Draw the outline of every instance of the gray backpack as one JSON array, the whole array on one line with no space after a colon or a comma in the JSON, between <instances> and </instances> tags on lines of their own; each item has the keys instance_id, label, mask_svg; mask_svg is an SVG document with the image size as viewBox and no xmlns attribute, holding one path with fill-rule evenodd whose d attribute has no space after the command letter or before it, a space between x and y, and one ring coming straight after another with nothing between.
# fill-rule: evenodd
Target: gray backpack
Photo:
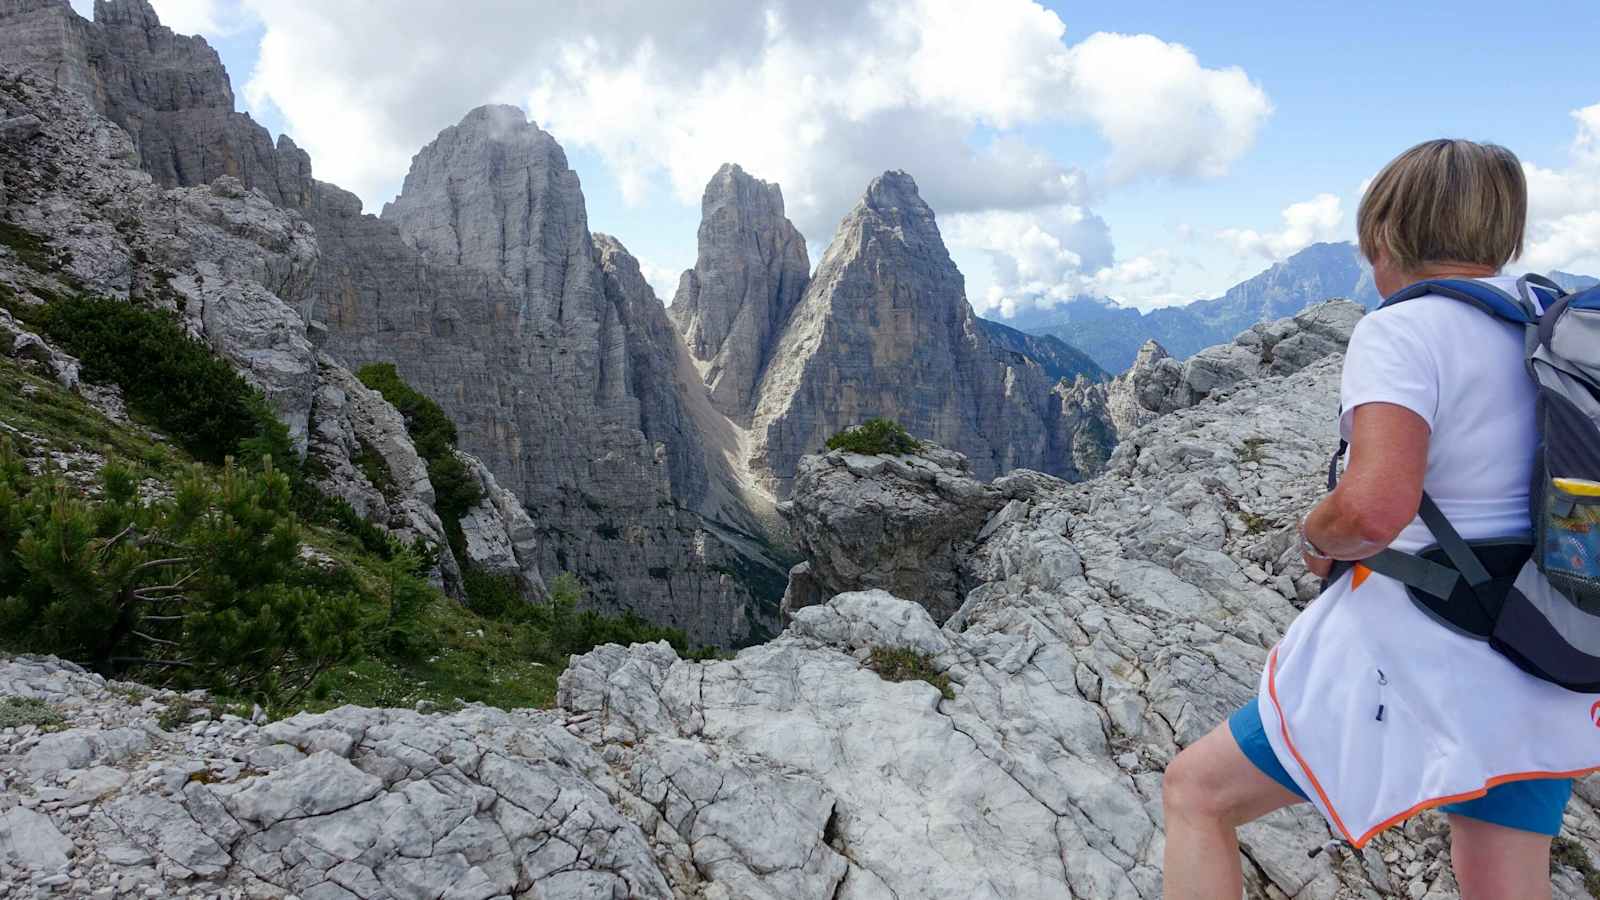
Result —
<instances>
[{"instance_id":1,"label":"gray backpack","mask_svg":"<svg viewBox=\"0 0 1600 900\"><path fill-rule=\"evenodd\" d=\"M1433 293L1457 300L1527 329L1527 370L1538 385L1538 454L1531 493L1532 534L1488 540L1465 541L1425 493L1419 514L1438 542L1414 555L1388 549L1360 564L1405 584L1414 602L1438 622L1468 636L1485 641L1528 673L1580 693L1600 693L1600 286L1569 295L1548 279L1531 275L1520 278L1515 296L1478 280L1432 280L1414 284L1388 298L1381 308ZM1346 448L1342 444L1328 475L1330 490L1337 481L1337 461Z\"/></svg>"}]
</instances>

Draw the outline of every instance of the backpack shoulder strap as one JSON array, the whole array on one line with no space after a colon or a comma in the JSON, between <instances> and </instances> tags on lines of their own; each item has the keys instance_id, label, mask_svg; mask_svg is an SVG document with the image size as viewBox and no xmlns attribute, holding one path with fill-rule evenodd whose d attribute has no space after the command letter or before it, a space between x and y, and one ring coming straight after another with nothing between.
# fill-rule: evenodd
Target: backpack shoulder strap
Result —
<instances>
[{"instance_id":1,"label":"backpack shoulder strap","mask_svg":"<svg viewBox=\"0 0 1600 900\"><path fill-rule=\"evenodd\" d=\"M1379 308L1383 309L1422 296L1435 294L1468 303L1486 313L1515 324L1526 326L1535 325L1536 319L1525 307L1521 299L1484 282L1467 279L1436 279L1418 282L1407 287L1386 298Z\"/></svg>"}]
</instances>

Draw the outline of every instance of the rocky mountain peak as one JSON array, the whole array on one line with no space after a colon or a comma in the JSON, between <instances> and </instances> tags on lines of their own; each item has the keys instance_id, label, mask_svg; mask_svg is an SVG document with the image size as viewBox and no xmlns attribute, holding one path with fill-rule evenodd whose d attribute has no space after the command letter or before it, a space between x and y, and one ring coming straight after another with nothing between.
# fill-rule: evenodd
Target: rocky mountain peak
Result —
<instances>
[{"instance_id":1,"label":"rocky mountain peak","mask_svg":"<svg viewBox=\"0 0 1600 900\"><path fill-rule=\"evenodd\" d=\"M84 96L96 110L132 135L143 168L163 187L205 185L224 175L239 179L245 187L259 189L278 205L303 209L313 202L309 158L291 143L276 149L269 133L244 114L234 111L235 98L227 72L215 50L202 37L179 35L163 25L148 0L96 0L94 22L79 17L66 0L0 0L0 63L36 73Z\"/></svg>"},{"instance_id":2,"label":"rocky mountain peak","mask_svg":"<svg viewBox=\"0 0 1600 900\"><path fill-rule=\"evenodd\" d=\"M582 301L592 302L596 289L584 203L578 178L555 140L528 120L521 108L494 104L475 108L416 154L400 195L383 208L382 219L396 226L407 241L429 262L460 265L501 276L507 283L550 313L566 308L558 299L576 293Z\"/></svg>"},{"instance_id":3,"label":"rocky mountain peak","mask_svg":"<svg viewBox=\"0 0 1600 900\"><path fill-rule=\"evenodd\" d=\"M148 0L95 0L94 21L102 25L115 26L129 26L152 30L163 27L158 15Z\"/></svg>"},{"instance_id":4,"label":"rocky mountain peak","mask_svg":"<svg viewBox=\"0 0 1600 900\"><path fill-rule=\"evenodd\" d=\"M907 172L900 170L888 170L871 181L861 201L862 204L879 210L906 208L932 215L932 211L921 198L914 178Z\"/></svg>"},{"instance_id":5,"label":"rocky mountain peak","mask_svg":"<svg viewBox=\"0 0 1600 900\"><path fill-rule=\"evenodd\" d=\"M840 234L855 229L864 229L864 235L881 233L898 244L930 255L928 262L942 269L947 268L959 278L938 229L934 212L922 198L913 177L904 171L890 170L875 178L841 225Z\"/></svg>"},{"instance_id":6,"label":"rocky mountain peak","mask_svg":"<svg viewBox=\"0 0 1600 900\"><path fill-rule=\"evenodd\" d=\"M786 217L780 186L752 177L736 164L723 164L707 185L703 199L696 266L683 274L669 314L683 337L717 409L734 420L748 421L758 379L768 361L776 336L801 296L811 271L804 238Z\"/></svg>"},{"instance_id":7,"label":"rocky mountain peak","mask_svg":"<svg viewBox=\"0 0 1600 900\"><path fill-rule=\"evenodd\" d=\"M1054 391L1054 381L1038 362L999 343L980 324L965 296L964 280L943 243L934 216L909 174L892 170L876 178L843 221L778 341L760 384L750 444L750 468L779 496L787 496L801 456L816 451L836 432L877 416L897 420L914 434L967 456L977 477L987 479L1021 466L1069 478L1082 477L1104 461L1110 428Z\"/></svg>"}]
</instances>

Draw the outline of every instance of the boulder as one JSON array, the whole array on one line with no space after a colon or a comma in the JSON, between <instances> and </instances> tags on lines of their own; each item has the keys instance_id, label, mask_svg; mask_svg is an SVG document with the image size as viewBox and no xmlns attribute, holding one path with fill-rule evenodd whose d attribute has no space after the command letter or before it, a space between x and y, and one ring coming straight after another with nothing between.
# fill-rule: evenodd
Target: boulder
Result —
<instances>
[{"instance_id":1,"label":"boulder","mask_svg":"<svg viewBox=\"0 0 1600 900\"><path fill-rule=\"evenodd\" d=\"M1008 500L1002 491L972 478L970 462L962 455L930 444L913 454L869 456L841 451L801 459L791 500L779 506L806 560L797 585L792 571L787 611L849 591L881 589L923 605L940 623L957 610L973 582L961 569L987 519Z\"/></svg>"}]
</instances>

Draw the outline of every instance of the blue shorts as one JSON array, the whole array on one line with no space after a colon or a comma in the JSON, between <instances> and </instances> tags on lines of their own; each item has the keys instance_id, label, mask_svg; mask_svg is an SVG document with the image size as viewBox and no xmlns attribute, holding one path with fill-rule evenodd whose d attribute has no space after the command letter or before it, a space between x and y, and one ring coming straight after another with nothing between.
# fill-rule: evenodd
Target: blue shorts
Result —
<instances>
[{"instance_id":1,"label":"blue shorts","mask_svg":"<svg viewBox=\"0 0 1600 900\"><path fill-rule=\"evenodd\" d=\"M1483 797L1438 807L1444 812L1520 830L1555 836L1560 832L1563 814L1572 793L1572 780L1565 778L1516 781L1492 787ZM1266 736L1257 701L1252 701L1235 712L1228 720L1230 732L1246 757L1266 775L1304 800L1309 800L1277 758Z\"/></svg>"}]
</instances>

